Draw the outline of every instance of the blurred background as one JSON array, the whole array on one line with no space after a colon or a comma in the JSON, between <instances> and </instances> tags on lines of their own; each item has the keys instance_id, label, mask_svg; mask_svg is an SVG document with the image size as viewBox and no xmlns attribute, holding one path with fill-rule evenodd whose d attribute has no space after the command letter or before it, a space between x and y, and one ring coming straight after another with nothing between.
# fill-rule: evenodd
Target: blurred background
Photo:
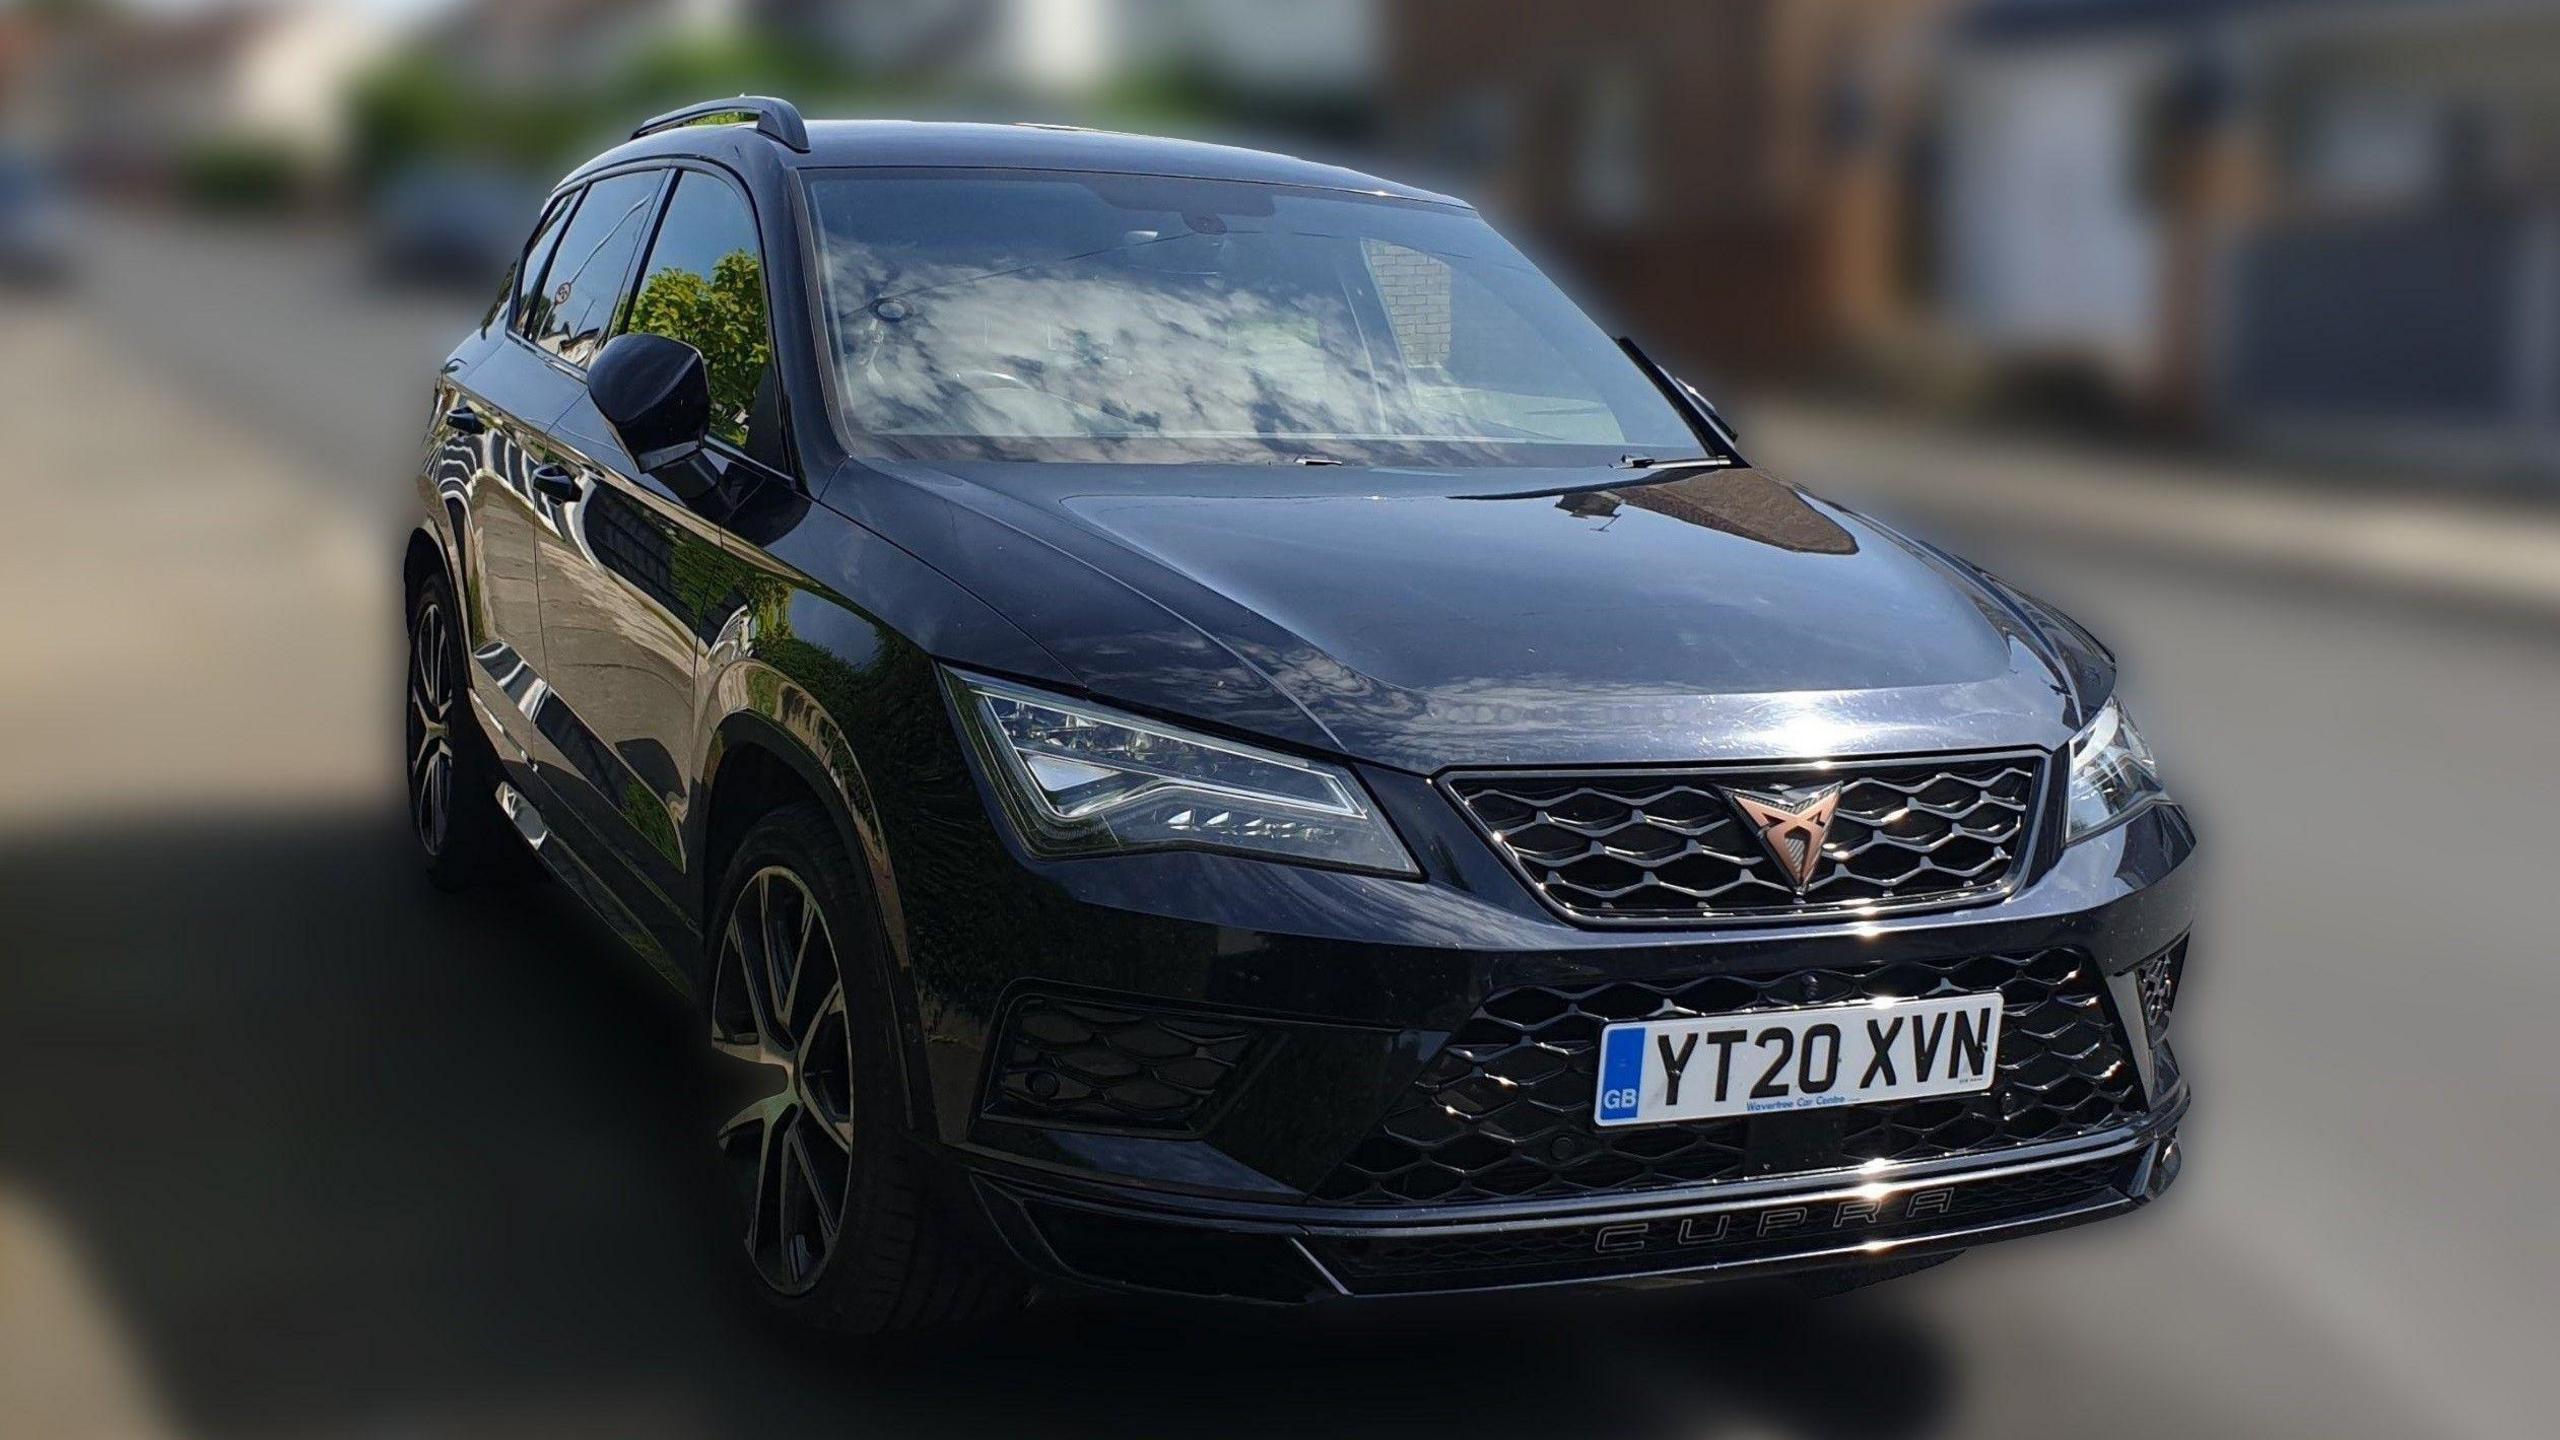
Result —
<instances>
[{"instance_id":1,"label":"blurred background","mask_svg":"<svg viewBox=\"0 0 2560 1440\"><path fill-rule=\"evenodd\" d=\"M2525 0L654 0L0 0L0 1168L0 1432L31 1435L726 1434L756 1427L976 1434L2548 1435L2560 1256L2537 1201L2560 1176L2560 963L2550 929L2560 705L2560 5ZM683 1098L695 1029L551 887L439 898L414 871L397 807L395 551L432 368L488 300L551 180L662 107L742 89L791 95L809 113L1062 121L1236 140L1381 170L1474 199L1591 304L1715 395L1762 466L1947 542L2072 610L2122 651L2126 691L2206 833L2215 883L2181 1011L2180 1044L2200 1093L2180 1189L2134 1220L1990 1251L1875 1293L1817 1305L1736 1289L1268 1314L1084 1302L922 1352L860 1358L760 1328L706 1255Z\"/></svg>"}]
</instances>

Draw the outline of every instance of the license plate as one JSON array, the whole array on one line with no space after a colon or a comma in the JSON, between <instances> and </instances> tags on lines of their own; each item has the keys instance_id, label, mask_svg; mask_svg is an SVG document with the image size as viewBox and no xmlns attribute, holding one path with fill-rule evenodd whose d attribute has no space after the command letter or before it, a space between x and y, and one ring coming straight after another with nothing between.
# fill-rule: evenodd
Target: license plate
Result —
<instances>
[{"instance_id":1,"label":"license plate","mask_svg":"<svg viewBox=\"0 0 2560 1440\"><path fill-rule=\"evenodd\" d=\"M1612 1025L1603 1030L1596 1124L1626 1126L1871 1103L1982 1091L1991 1085L1997 1061L2003 997L1991 994L1789 1009Z\"/></svg>"}]
</instances>

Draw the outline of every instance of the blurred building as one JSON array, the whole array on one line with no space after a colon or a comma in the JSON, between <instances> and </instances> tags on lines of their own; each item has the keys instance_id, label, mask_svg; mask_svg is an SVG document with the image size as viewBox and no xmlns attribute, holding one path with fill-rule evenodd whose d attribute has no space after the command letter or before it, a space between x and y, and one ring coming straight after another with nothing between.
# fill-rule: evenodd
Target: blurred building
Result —
<instances>
[{"instance_id":1,"label":"blurred building","mask_svg":"<svg viewBox=\"0 0 2560 1440\"><path fill-rule=\"evenodd\" d=\"M1925 191L1918 183L1931 41L1947 5L1932 0L1590 0L1567 6L1528 0L1385 0L1385 118L1391 138L1436 179L1520 226L1604 305L1627 315L1666 354L1722 372L1801 373L1855 354L1909 324Z\"/></svg>"},{"instance_id":2,"label":"blurred building","mask_svg":"<svg viewBox=\"0 0 2560 1440\"><path fill-rule=\"evenodd\" d=\"M758 18L831 41L841 53L889 71L916 71L1000 89L1052 94L1090 93L1127 76L1163 72L1197 75L1249 90L1340 95L1363 92L1371 82L1375 57L1373 0L1295 0L1287 5L1258 0L879 0L855 6L823 0L764 0Z\"/></svg>"},{"instance_id":3,"label":"blurred building","mask_svg":"<svg viewBox=\"0 0 2560 1440\"><path fill-rule=\"evenodd\" d=\"M369 8L334 0L270 0L266 3L217 4L173 14L71 7L61 19L40 26L44 63L30 67L9 102L12 129L90 174L141 180L163 179L182 157L216 146L253 147L272 153L278 163L325 170L341 156L347 137L342 95L347 81L382 55L395 38L390 27Z\"/></svg>"},{"instance_id":4,"label":"blurred building","mask_svg":"<svg viewBox=\"0 0 2560 1440\"><path fill-rule=\"evenodd\" d=\"M17 96L21 93L34 66L38 63L45 36L36 22L21 11L0 12L0 117L6 117Z\"/></svg>"},{"instance_id":5,"label":"blurred building","mask_svg":"<svg viewBox=\"0 0 2560 1440\"><path fill-rule=\"evenodd\" d=\"M477 83L521 91L543 88L574 89L593 85L643 47L671 33L712 30L731 21L742 5L733 0L460 0L449 13L437 18L423 41Z\"/></svg>"},{"instance_id":6,"label":"blurred building","mask_svg":"<svg viewBox=\"0 0 2560 1440\"><path fill-rule=\"evenodd\" d=\"M685 36L778 35L862 77L973 94L1087 95L1134 75L1171 71L1273 92L1359 94L1370 84L1374 52L1371 0L1296 0L1284 6L1253 0L683 0L468 0L437 25L435 43L476 77L503 83L579 86L611 73L638 52Z\"/></svg>"},{"instance_id":7,"label":"blurred building","mask_svg":"<svg viewBox=\"0 0 2560 1440\"><path fill-rule=\"evenodd\" d=\"M2543 465L2560 463L2560 4L2497 0L1992 0L1971 8L1954 37L1945 82L1944 282L1948 311L1967 338L2005 361L2087 365L2157 415L2302 445Z\"/></svg>"}]
</instances>

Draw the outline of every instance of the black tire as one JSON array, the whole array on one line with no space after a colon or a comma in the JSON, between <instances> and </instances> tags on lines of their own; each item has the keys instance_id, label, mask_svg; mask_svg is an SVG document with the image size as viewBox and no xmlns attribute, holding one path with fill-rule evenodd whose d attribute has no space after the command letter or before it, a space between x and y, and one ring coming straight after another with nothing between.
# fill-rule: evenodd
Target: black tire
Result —
<instances>
[{"instance_id":1,"label":"black tire","mask_svg":"<svg viewBox=\"0 0 2560 1440\"><path fill-rule=\"evenodd\" d=\"M1844 1266L1804 1272L1787 1277L1793 1288L1809 1298L1826 1298L1866 1289L1896 1279L1940 1266L1960 1257L1965 1252L1958 1250L1894 1260Z\"/></svg>"},{"instance_id":2,"label":"black tire","mask_svg":"<svg viewBox=\"0 0 2560 1440\"><path fill-rule=\"evenodd\" d=\"M519 873L524 865L523 846L497 804L498 764L470 710L460 611L442 574L430 574L409 597L407 667L404 673L404 772L410 827L422 850L429 879L440 890L457 891L486 875Z\"/></svg>"},{"instance_id":3,"label":"black tire","mask_svg":"<svg viewBox=\"0 0 2560 1440\"><path fill-rule=\"evenodd\" d=\"M716 1133L736 1237L763 1298L800 1322L869 1336L914 1331L981 1318L1019 1306L1027 1292L1022 1275L965 1220L965 1201L935 1193L917 1141L906 1132L898 1028L889 988L885 938L867 876L852 860L833 821L812 805L790 805L770 812L750 826L722 881L706 943L710 961L706 1000L715 1051L743 1064L715 1063L715 1069L739 1073L742 1104L723 1102Z\"/></svg>"}]
</instances>

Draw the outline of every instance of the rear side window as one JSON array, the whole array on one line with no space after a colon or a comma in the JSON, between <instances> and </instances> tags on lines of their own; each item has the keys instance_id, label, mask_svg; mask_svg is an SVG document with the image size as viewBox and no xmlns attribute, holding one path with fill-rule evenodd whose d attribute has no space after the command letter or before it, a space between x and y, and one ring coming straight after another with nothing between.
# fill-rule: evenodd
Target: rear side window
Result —
<instances>
[{"instance_id":1,"label":"rear side window","mask_svg":"<svg viewBox=\"0 0 2560 1440\"><path fill-rule=\"evenodd\" d=\"M695 346L705 357L712 399L711 434L759 459L773 464L781 449L762 261L756 228L745 198L733 186L700 171L682 171L645 265L623 328L673 338Z\"/></svg>"},{"instance_id":2,"label":"rear side window","mask_svg":"<svg viewBox=\"0 0 2560 1440\"><path fill-rule=\"evenodd\" d=\"M543 275L577 200L576 191L561 197L547 214L528 245L512 281L514 325L519 331L529 335L537 315L536 306Z\"/></svg>"},{"instance_id":3,"label":"rear side window","mask_svg":"<svg viewBox=\"0 0 2560 1440\"><path fill-rule=\"evenodd\" d=\"M592 184L561 235L525 331L536 343L572 364L583 366L601 344L611 324L631 263L644 240L652 206L665 176L653 171L615 176Z\"/></svg>"}]
</instances>

